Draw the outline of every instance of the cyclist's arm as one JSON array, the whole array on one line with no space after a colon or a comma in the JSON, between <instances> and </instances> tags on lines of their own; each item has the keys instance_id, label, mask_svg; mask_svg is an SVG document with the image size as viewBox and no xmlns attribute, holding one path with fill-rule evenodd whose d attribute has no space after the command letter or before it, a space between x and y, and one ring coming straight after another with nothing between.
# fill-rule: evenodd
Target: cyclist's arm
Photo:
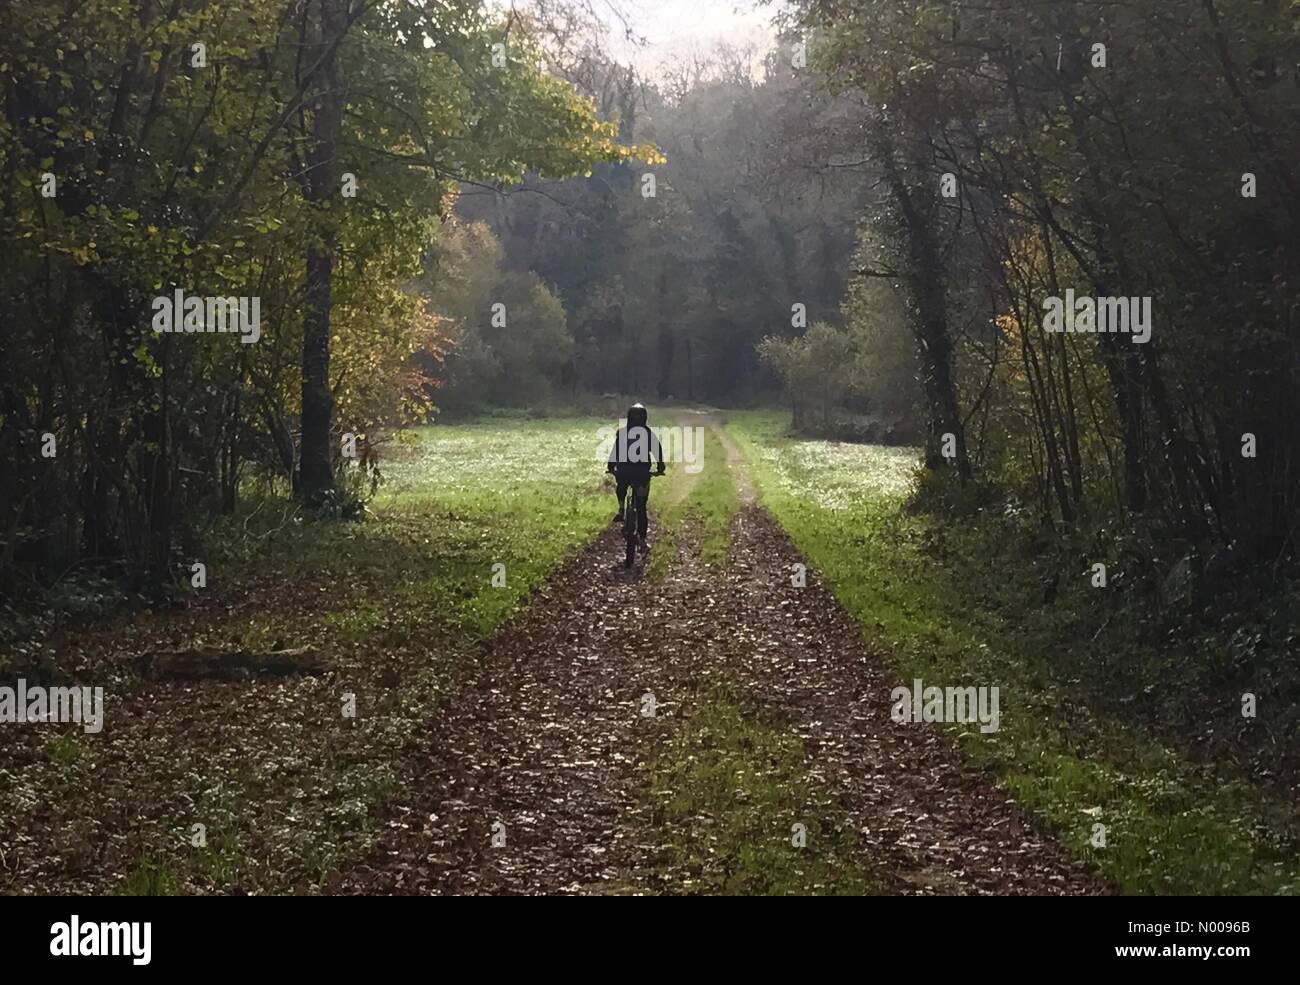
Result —
<instances>
[{"instance_id":1,"label":"cyclist's arm","mask_svg":"<svg viewBox=\"0 0 1300 985\"><path fill-rule=\"evenodd\" d=\"M658 461L658 472L662 474L665 470L664 459L662 445L658 438L657 434L651 431L651 439L654 451Z\"/></svg>"}]
</instances>

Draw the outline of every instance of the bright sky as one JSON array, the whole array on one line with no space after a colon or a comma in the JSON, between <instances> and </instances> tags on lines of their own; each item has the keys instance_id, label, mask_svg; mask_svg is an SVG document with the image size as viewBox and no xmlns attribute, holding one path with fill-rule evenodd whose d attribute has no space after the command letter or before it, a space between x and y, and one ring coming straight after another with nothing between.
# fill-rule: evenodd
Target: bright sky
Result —
<instances>
[{"instance_id":1,"label":"bright sky","mask_svg":"<svg viewBox=\"0 0 1300 985\"><path fill-rule=\"evenodd\" d=\"M636 30L649 43L642 49L625 43L611 16L611 47L619 61L630 61L643 71L652 74L659 65L697 54L705 57L720 40L738 47L748 43L754 44L760 57L775 42L770 23L777 4L758 5L752 0L610 0L631 16Z\"/></svg>"}]
</instances>

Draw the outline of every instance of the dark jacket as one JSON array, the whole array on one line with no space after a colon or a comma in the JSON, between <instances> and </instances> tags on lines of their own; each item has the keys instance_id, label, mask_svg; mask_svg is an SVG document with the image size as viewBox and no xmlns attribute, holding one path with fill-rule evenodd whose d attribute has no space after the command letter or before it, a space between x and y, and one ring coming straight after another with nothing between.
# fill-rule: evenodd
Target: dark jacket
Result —
<instances>
[{"instance_id":1,"label":"dark jacket","mask_svg":"<svg viewBox=\"0 0 1300 985\"><path fill-rule=\"evenodd\" d=\"M659 472L664 471L664 459L661 445L653 430L645 426L621 427L615 437L608 463L609 468L621 483L638 483L648 481L651 474L653 461L657 460Z\"/></svg>"}]
</instances>

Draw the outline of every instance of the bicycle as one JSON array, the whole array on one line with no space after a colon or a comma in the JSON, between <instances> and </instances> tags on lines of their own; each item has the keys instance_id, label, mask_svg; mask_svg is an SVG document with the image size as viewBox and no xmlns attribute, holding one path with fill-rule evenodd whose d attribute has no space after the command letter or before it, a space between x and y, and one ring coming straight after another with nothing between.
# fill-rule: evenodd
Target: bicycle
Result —
<instances>
[{"instance_id":1,"label":"bicycle","mask_svg":"<svg viewBox=\"0 0 1300 985\"><path fill-rule=\"evenodd\" d=\"M638 540L637 527L637 517L640 512L646 510L650 483L648 479L665 474L661 472L651 474L644 483L628 485L627 500L624 510L624 536L626 545L625 568L631 568L634 564ZM646 550L648 553L649 547L647 542Z\"/></svg>"}]
</instances>

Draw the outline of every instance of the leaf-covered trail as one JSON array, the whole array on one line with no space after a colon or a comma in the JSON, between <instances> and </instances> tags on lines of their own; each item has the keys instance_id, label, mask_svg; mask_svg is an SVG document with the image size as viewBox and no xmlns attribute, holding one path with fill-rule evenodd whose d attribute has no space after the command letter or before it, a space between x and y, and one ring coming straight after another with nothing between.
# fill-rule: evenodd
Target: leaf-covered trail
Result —
<instances>
[{"instance_id":1,"label":"leaf-covered trail","mask_svg":"<svg viewBox=\"0 0 1300 985\"><path fill-rule=\"evenodd\" d=\"M744 505L734 521L731 562L723 573L698 563L696 542L687 532L662 584L623 571L618 532L612 529L564 567L467 670L455 696L420 742L423 767L414 798L391 811L378 843L365 859L326 882L330 891L382 893L607 893L692 891L692 874L667 864L667 842L682 837L648 794L650 764L688 716L721 687L735 688L802 739L805 775L830 792L857 865L885 892L905 894L1100 893L1107 888L1031 828L1023 814L981 771L963 764L952 739L931 725L896 725L889 716L892 679L863 648L856 626L809 571L807 588L792 587L790 573L799 556L787 538L745 492L749 484L737 474ZM819 839L794 847L787 822L772 818L771 844L816 857ZM729 845L700 844L701 864L727 867ZM733 472L744 468L738 456L728 455ZM647 715L646 695L654 695L654 715Z\"/></svg>"}]
</instances>

